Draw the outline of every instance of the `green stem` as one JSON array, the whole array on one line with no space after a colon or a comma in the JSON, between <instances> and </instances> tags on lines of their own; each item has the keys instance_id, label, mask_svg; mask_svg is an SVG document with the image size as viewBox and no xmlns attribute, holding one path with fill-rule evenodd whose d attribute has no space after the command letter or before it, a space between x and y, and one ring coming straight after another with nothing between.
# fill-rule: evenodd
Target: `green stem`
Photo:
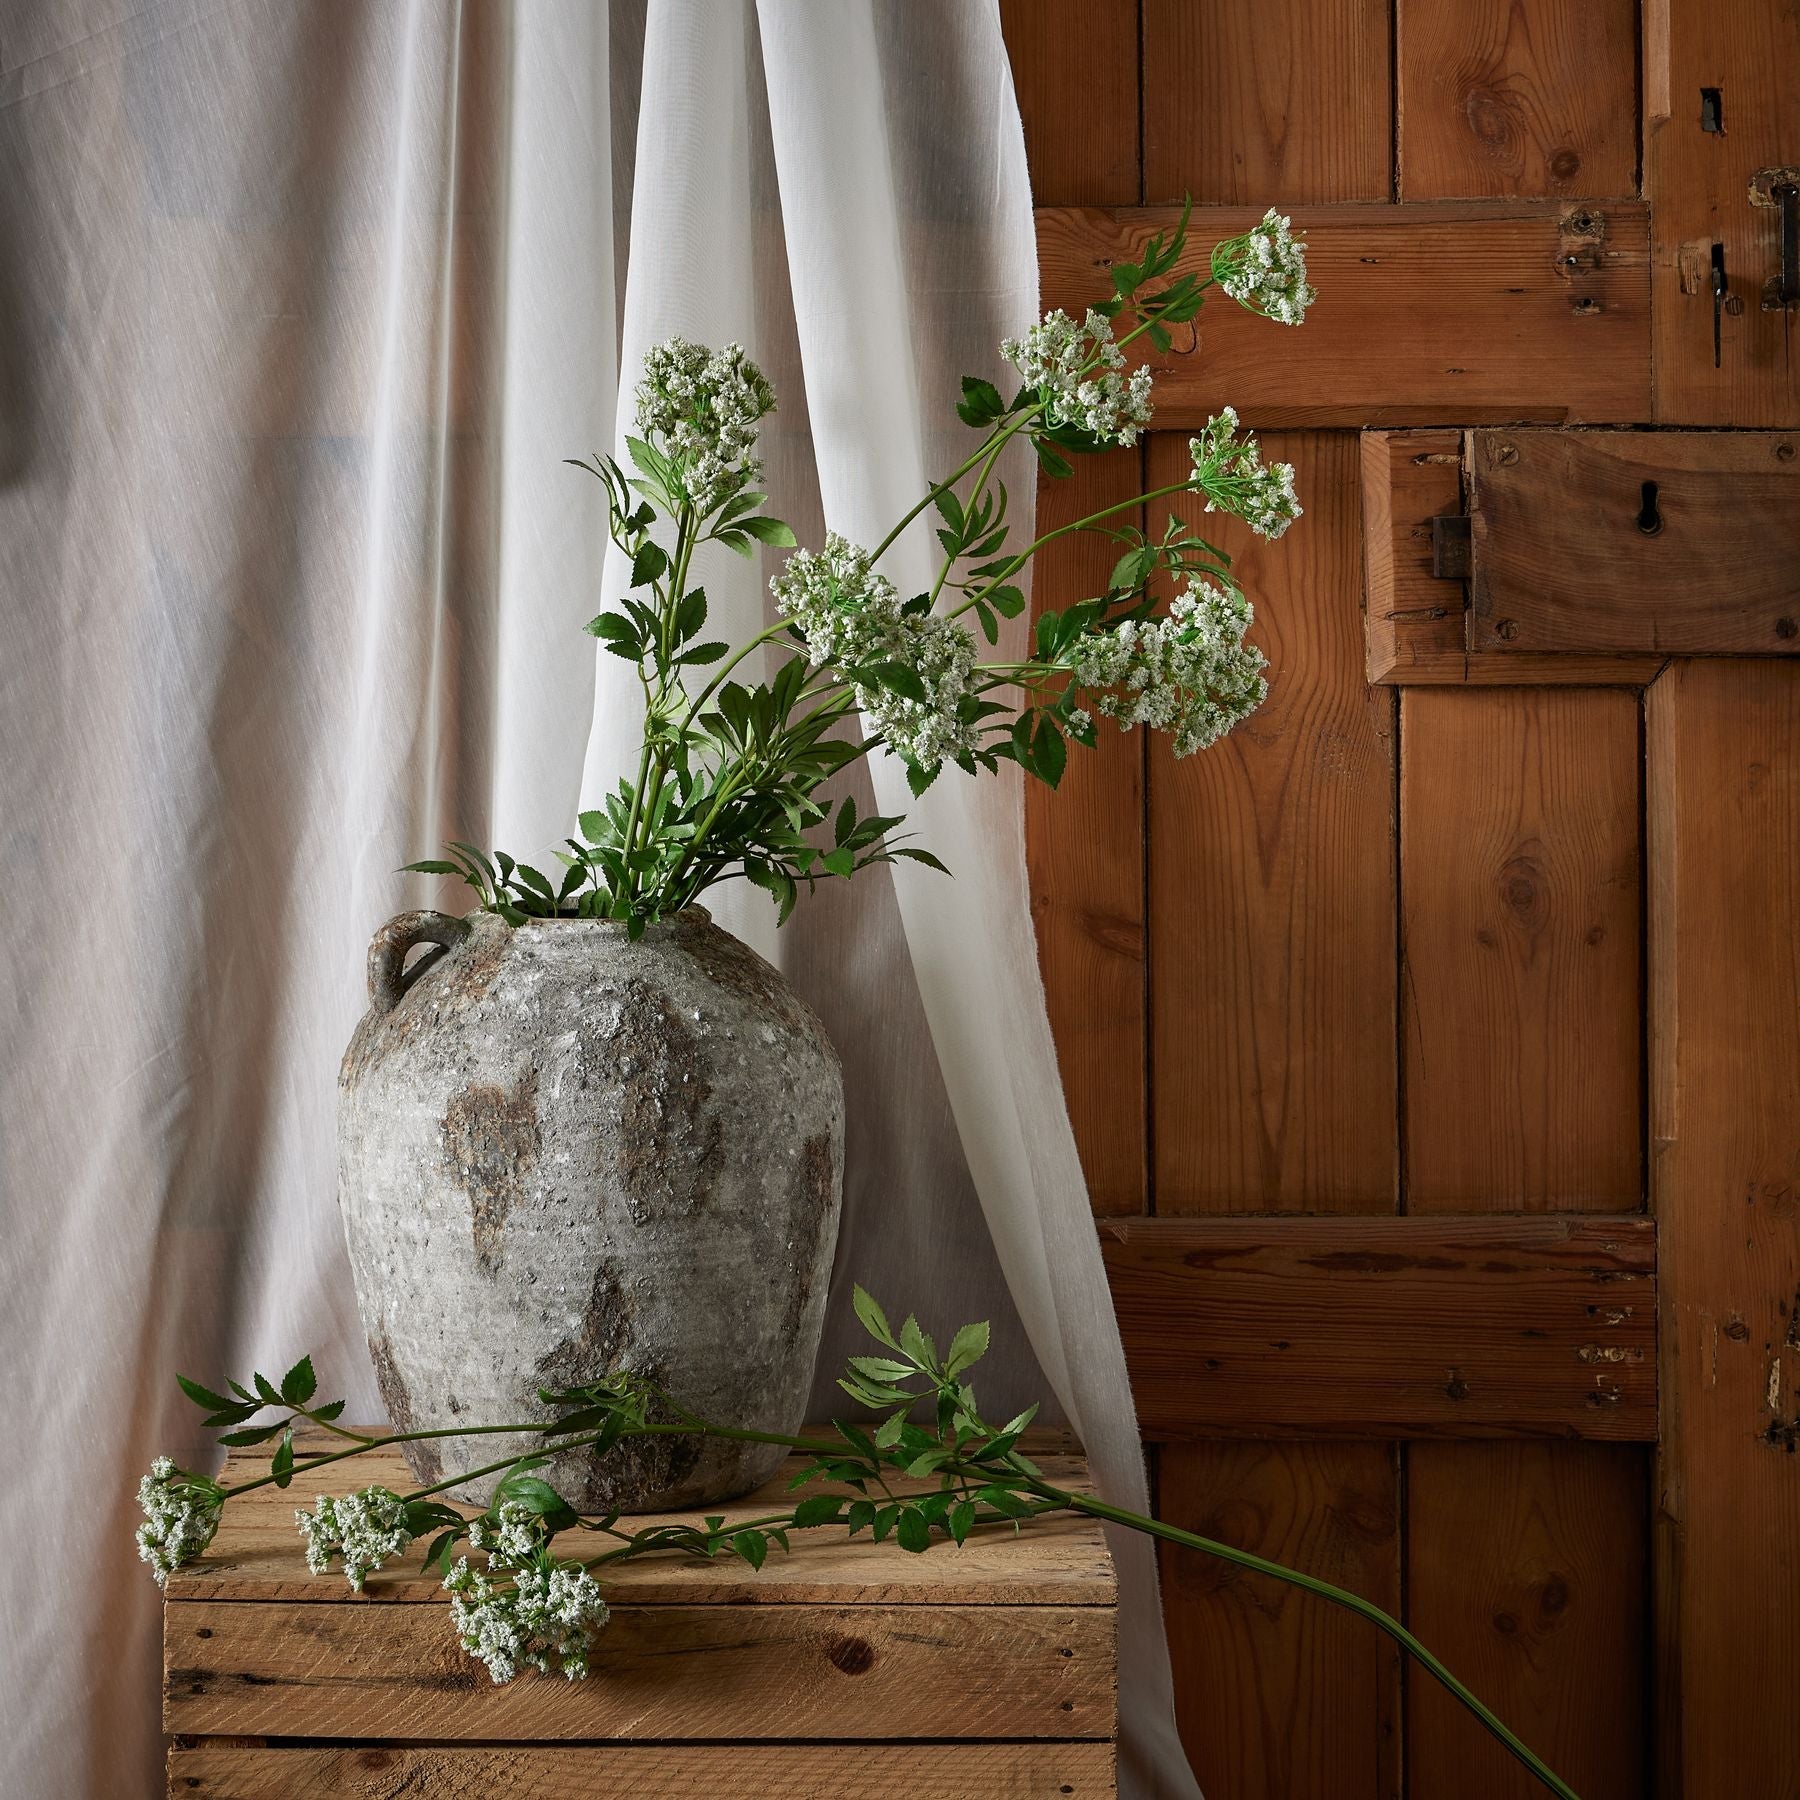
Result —
<instances>
[{"instance_id":1,"label":"green stem","mask_svg":"<svg viewBox=\"0 0 1800 1800\"><path fill-rule=\"evenodd\" d=\"M1302 1588L1366 1619L1402 1647L1475 1716L1489 1733L1560 1800L1578 1800L1578 1796L1554 1771L1497 1718L1416 1636L1392 1616L1355 1593L1251 1553L1110 1504L1090 1495L1065 1493L1037 1477L1027 1477L1031 1490L1081 1513L1192 1549Z\"/></svg>"}]
</instances>

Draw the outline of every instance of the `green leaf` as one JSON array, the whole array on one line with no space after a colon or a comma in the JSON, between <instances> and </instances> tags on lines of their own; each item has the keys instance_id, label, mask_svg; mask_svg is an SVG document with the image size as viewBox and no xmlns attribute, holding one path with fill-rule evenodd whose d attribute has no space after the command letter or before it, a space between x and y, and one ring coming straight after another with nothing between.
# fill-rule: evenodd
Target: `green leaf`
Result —
<instances>
[{"instance_id":1,"label":"green leaf","mask_svg":"<svg viewBox=\"0 0 1800 1800\"><path fill-rule=\"evenodd\" d=\"M945 1367L948 1374L954 1376L980 1359L988 1351L991 1329L986 1321L966 1325L957 1332L951 1344Z\"/></svg>"},{"instance_id":2,"label":"green leaf","mask_svg":"<svg viewBox=\"0 0 1800 1800\"><path fill-rule=\"evenodd\" d=\"M583 629L589 634L597 638L636 645L640 639L638 629L629 618L618 612L602 612Z\"/></svg>"},{"instance_id":3,"label":"green leaf","mask_svg":"<svg viewBox=\"0 0 1800 1800\"><path fill-rule=\"evenodd\" d=\"M345 1400L339 1399L312 1409L313 1417L322 1422L331 1422L336 1420L343 1412L347 1404Z\"/></svg>"},{"instance_id":4,"label":"green leaf","mask_svg":"<svg viewBox=\"0 0 1800 1800\"><path fill-rule=\"evenodd\" d=\"M920 705L929 704L929 695L919 674L906 665L894 662L883 662L869 666L865 672L876 679L882 687Z\"/></svg>"},{"instance_id":5,"label":"green leaf","mask_svg":"<svg viewBox=\"0 0 1800 1800\"><path fill-rule=\"evenodd\" d=\"M236 1411L230 1400L195 1382L184 1376L177 1374L176 1378L178 1385L185 1395L197 1405L210 1411Z\"/></svg>"},{"instance_id":6,"label":"green leaf","mask_svg":"<svg viewBox=\"0 0 1800 1800\"><path fill-rule=\"evenodd\" d=\"M313 1397L317 1387L316 1379L310 1356L303 1356L283 1377L280 1390L283 1403L293 1407L302 1407Z\"/></svg>"},{"instance_id":7,"label":"green leaf","mask_svg":"<svg viewBox=\"0 0 1800 1800\"><path fill-rule=\"evenodd\" d=\"M1066 766L1067 744L1061 733L1046 715L1040 715L1040 725L1034 741L1034 771L1053 791L1059 784Z\"/></svg>"},{"instance_id":8,"label":"green leaf","mask_svg":"<svg viewBox=\"0 0 1800 1800\"><path fill-rule=\"evenodd\" d=\"M709 664L719 661L728 653L730 647L725 641L711 640L693 647L676 658L677 666L697 666Z\"/></svg>"},{"instance_id":9,"label":"green leaf","mask_svg":"<svg viewBox=\"0 0 1800 1800\"><path fill-rule=\"evenodd\" d=\"M852 1537L858 1532L872 1526L877 1512L875 1503L864 1498L851 1501L847 1516L848 1532Z\"/></svg>"},{"instance_id":10,"label":"green leaf","mask_svg":"<svg viewBox=\"0 0 1800 1800\"><path fill-rule=\"evenodd\" d=\"M881 1543L891 1533L903 1510L897 1503L880 1509L873 1523L873 1535L876 1542Z\"/></svg>"},{"instance_id":11,"label":"green leaf","mask_svg":"<svg viewBox=\"0 0 1800 1800\"><path fill-rule=\"evenodd\" d=\"M796 1507L793 1517L793 1523L796 1528L808 1528L838 1522L844 1506L843 1498L838 1495L825 1494L812 1496L804 1500Z\"/></svg>"},{"instance_id":12,"label":"green leaf","mask_svg":"<svg viewBox=\"0 0 1800 1800\"><path fill-rule=\"evenodd\" d=\"M970 1502L962 1501L957 1503L950 1511L948 1517L948 1528L953 1539L959 1545L963 1544L974 1525L976 1517L976 1508Z\"/></svg>"},{"instance_id":13,"label":"green leaf","mask_svg":"<svg viewBox=\"0 0 1800 1800\"><path fill-rule=\"evenodd\" d=\"M920 863L948 876L952 874L949 868L933 853L915 846L901 846L893 852L895 857Z\"/></svg>"},{"instance_id":14,"label":"green leaf","mask_svg":"<svg viewBox=\"0 0 1800 1800\"><path fill-rule=\"evenodd\" d=\"M915 1554L922 1553L929 1548L931 1539L930 1527L922 1514L914 1506L907 1506L901 1510L898 1520L897 1539L902 1549Z\"/></svg>"},{"instance_id":15,"label":"green leaf","mask_svg":"<svg viewBox=\"0 0 1800 1800\"><path fill-rule=\"evenodd\" d=\"M905 1425L905 1412L900 1410L887 1418L874 1434L874 1441L880 1449L891 1449L899 1442Z\"/></svg>"},{"instance_id":16,"label":"green leaf","mask_svg":"<svg viewBox=\"0 0 1800 1800\"><path fill-rule=\"evenodd\" d=\"M986 1486L977 1491L975 1498L993 1509L1013 1518L1029 1516L1029 1506L1009 1489L997 1486Z\"/></svg>"},{"instance_id":17,"label":"green leaf","mask_svg":"<svg viewBox=\"0 0 1800 1800\"><path fill-rule=\"evenodd\" d=\"M642 587L661 577L668 570L669 564L667 555L659 545L652 540L645 540L634 553L630 583L631 588Z\"/></svg>"},{"instance_id":18,"label":"green leaf","mask_svg":"<svg viewBox=\"0 0 1800 1800\"><path fill-rule=\"evenodd\" d=\"M928 769L914 762L907 762L906 767L906 775L909 789L915 799L922 796L937 778L941 764Z\"/></svg>"},{"instance_id":19,"label":"green leaf","mask_svg":"<svg viewBox=\"0 0 1800 1800\"><path fill-rule=\"evenodd\" d=\"M292 1431L285 1431L271 1461L271 1473L278 1488L284 1489L290 1484L293 1473Z\"/></svg>"},{"instance_id":20,"label":"green leaf","mask_svg":"<svg viewBox=\"0 0 1800 1800\"><path fill-rule=\"evenodd\" d=\"M891 1348L898 1348L882 1308L858 1283L853 1288L853 1307L859 1320L870 1335Z\"/></svg>"},{"instance_id":21,"label":"green leaf","mask_svg":"<svg viewBox=\"0 0 1800 1800\"><path fill-rule=\"evenodd\" d=\"M286 1428L285 1421L280 1421L275 1424L222 1434L218 1440L220 1444L231 1448L246 1447L262 1443L276 1436Z\"/></svg>"},{"instance_id":22,"label":"green leaf","mask_svg":"<svg viewBox=\"0 0 1800 1800\"><path fill-rule=\"evenodd\" d=\"M454 876L464 876L466 872L460 865L451 862L433 859L411 863L402 866L402 872L415 872L433 875Z\"/></svg>"},{"instance_id":23,"label":"green leaf","mask_svg":"<svg viewBox=\"0 0 1800 1800\"><path fill-rule=\"evenodd\" d=\"M879 1357L857 1356L848 1359L851 1368L878 1381L887 1382L906 1380L915 1376L916 1371L913 1365Z\"/></svg>"},{"instance_id":24,"label":"green leaf","mask_svg":"<svg viewBox=\"0 0 1800 1800\"><path fill-rule=\"evenodd\" d=\"M767 1553L767 1543L760 1531L746 1530L735 1534L731 1540L732 1549L756 1571L763 1567Z\"/></svg>"},{"instance_id":25,"label":"green leaf","mask_svg":"<svg viewBox=\"0 0 1800 1800\"><path fill-rule=\"evenodd\" d=\"M791 547L797 544L797 538L791 527L785 522L769 516L747 517L737 522L737 527L764 544L779 548Z\"/></svg>"}]
</instances>

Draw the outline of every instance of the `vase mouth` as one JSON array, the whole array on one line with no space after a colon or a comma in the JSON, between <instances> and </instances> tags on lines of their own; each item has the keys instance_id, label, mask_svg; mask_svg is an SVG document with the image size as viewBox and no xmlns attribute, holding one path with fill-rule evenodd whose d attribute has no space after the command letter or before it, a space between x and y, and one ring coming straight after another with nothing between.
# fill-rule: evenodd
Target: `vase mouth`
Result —
<instances>
[{"instance_id":1,"label":"vase mouth","mask_svg":"<svg viewBox=\"0 0 1800 1800\"><path fill-rule=\"evenodd\" d=\"M627 921L607 918L588 918L572 915L528 916L522 925L512 928L522 930L537 927L569 927L576 926L601 929L622 935L628 930ZM648 925L643 929L651 931L674 925L710 925L713 916L705 906L691 904Z\"/></svg>"}]
</instances>

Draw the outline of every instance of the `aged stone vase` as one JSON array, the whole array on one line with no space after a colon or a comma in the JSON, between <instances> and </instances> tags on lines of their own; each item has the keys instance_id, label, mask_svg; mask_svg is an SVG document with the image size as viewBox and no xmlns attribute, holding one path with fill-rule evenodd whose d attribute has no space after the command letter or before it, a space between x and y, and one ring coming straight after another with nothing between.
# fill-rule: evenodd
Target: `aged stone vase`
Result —
<instances>
[{"instance_id":1,"label":"aged stone vase","mask_svg":"<svg viewBox=\"0 0 1800 1800\"><path fill-rule=\"evenodd\" d=\"M694 907L649 929L633 944L614 922L558 919L512 927L493 914L404 913L378 931L369 954L369 1008L346 1051L339 1082L340 1202L360 1309L386 1406L397 1429L422 1429L547 1416L536 1389L577 1383L622 1366L648 1375L695 1412L721 1423L792 1433L804 1421L840 1216L843 1151L842 1069L818 1019L772 967ZM581 1510L656 1510L721 1500L765 1482L781 1460L780 1449L669 1437L559 1455L545 1474ZM495 1436L407 1445L408 1462L421 1482L542 1446L541 1438ZM458 1498L485 1503L496 1477L451 1490Z\"/></svg>"}]
</instances>

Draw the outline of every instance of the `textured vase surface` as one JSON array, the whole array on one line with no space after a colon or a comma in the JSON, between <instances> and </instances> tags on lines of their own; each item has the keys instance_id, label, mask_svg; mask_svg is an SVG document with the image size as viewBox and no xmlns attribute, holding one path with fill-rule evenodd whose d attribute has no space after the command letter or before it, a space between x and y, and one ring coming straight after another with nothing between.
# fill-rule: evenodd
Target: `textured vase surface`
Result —
<instances>
[{"instance_id":1,"label":"textured vase surface","mask_svg":"<svg viewBox=\"0 0 1800 1800\"><path fill-rule=\"evenodd\" d=\"M693 908L629 941L622 924L558 919L511 927L495 915L404 914L381 929L370 950L370 1005L343 1059L339 1098L340 1202L360 1308L385 1404L396 1429L426 1429L549 1416L535 1394L625 1367L648 1376L693 1411L720 1423L791 1433L804 1422L842 1203L843 1111L841 1067L818 1019L770 965ZM558 1455L544 1474L581 1510L650 1510L720 1501L767 1481L782 1458L778 1448L668 1437ZM540 1437L429 1440L405 1448L420 1483L545 1445ZM459 1498L485 1504L496 1476L451 1490ZM410 950L436 944L407 967Z\"/></svg>"}]
</instances>

